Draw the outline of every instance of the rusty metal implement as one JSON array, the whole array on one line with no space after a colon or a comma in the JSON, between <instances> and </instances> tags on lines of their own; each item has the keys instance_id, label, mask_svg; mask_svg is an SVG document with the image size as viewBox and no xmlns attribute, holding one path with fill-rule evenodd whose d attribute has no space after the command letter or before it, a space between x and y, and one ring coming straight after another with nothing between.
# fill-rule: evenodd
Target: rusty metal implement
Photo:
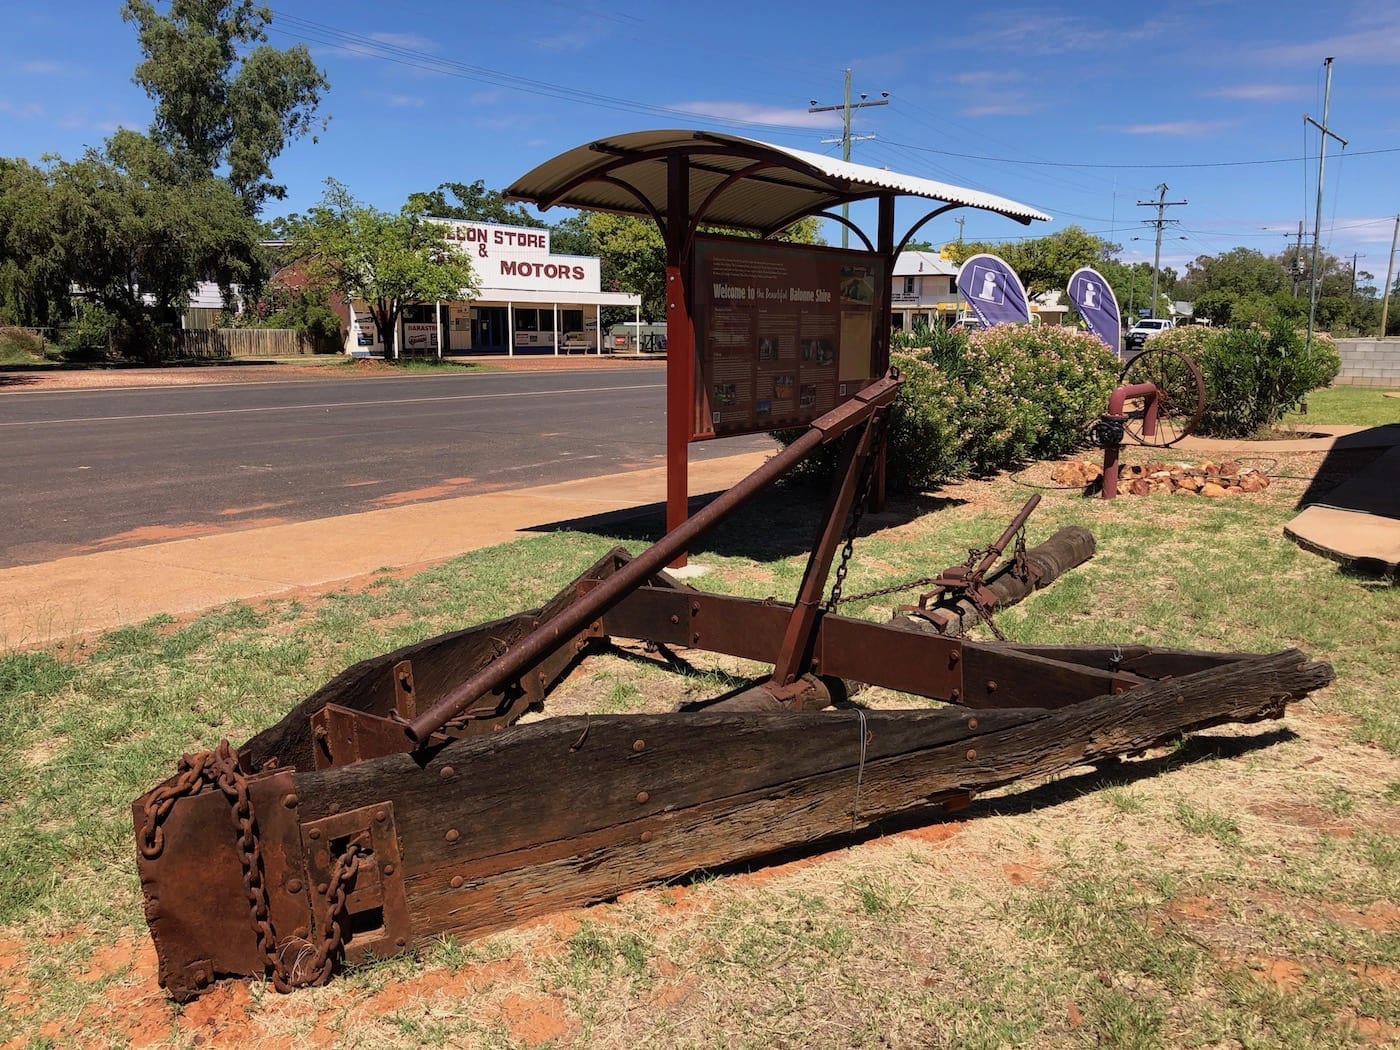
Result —
<instances>
[{"instance_id":1,"label":"rusty metal implement","mask_svg":"<svg viewBox=\"0 0 1400 1050\"><path fill-rule=\"evenodd\" d=\"M183 757L175 774L133 803L139 873L162 984L175 999L189 999L224 977L268 978L280 991L323 982L340 966L430 943L443 934L470 936L703 869L811 843L898 815L935 815L993 787L1135 752L1209 725L1278 718L1287 704L1330 682L1332 670L1293 649L1270 655L1201 652L1128 645L1026 646L915 629L904 616L884 624L842 616L821 597L843 541L838 587L899 378L892 374L817 421L802 437L666 538L636 557L615 549L544 606L414 644L352 666L245 744ZM844 465L794 603L706 594L672 579L662 569L681 551L817 447L841 440ZM772 673L698 708L663 714L563 717L518 724L581 660L612 637L711 651L763 662ZM866 710L846 700L852 686L875 685L943 703L906 710ZM955 581L980 586L991 561L983 558Z\"/></svg>"}]
</instances>

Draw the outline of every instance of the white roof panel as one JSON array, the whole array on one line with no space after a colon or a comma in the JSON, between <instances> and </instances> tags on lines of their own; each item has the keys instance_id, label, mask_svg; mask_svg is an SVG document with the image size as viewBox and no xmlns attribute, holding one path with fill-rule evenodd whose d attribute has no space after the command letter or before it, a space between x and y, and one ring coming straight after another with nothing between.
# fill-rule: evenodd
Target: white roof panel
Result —
<instances>
[{"instance_id":1,"label":"white roof panel","mask_svg":"<svg viewBox=\"0 0 1400 1050\"><path fill-rule=\"evenodd\" d=\"M765 235L777 232L795 220L849 202L892 194L923 197L957 207L971 207L994 212L1024 223L1051 219L1047 214L1004 197L732 135L690 130L659 130L620 134L571 149L536 167L505 190L508 199L527 201L543 208L561 206L656 218L667 214L668 159L682 153L690 160L688 215L706 223Z\"/></svg>"}]
</instances>

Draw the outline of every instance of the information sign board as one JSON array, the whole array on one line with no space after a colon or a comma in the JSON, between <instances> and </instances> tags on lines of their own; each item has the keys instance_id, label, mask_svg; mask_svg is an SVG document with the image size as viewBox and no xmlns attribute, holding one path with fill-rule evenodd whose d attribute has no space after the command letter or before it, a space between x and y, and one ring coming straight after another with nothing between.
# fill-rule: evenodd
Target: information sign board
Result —
<instances>
[{"instance_id":1,"label":"information sign board","mask_svg":"<svg viewBox=\"0 0 1400 1050\"><path fill-rule=\"evenodd\" d=\"M697 378L692 440L756 433L808 423L855 394L872 378L874 320L886 283L883 260L877 254L814 246L703 236L695 241L691 314L695 336Z\"/></svg>"}]
</instances>

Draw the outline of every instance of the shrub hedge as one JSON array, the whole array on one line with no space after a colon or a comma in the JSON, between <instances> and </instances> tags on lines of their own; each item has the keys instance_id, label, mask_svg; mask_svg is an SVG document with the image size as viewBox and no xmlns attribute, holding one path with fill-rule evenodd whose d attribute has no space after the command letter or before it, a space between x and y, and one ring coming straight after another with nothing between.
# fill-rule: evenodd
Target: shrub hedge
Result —
<instances>
[{"instance_id":1,"label":"shrub hedge","mask_svg":"<svg viewBox=\"0 0 1400 1050\"><path fill-rule=\"evenodd\" d=\"M1315 333L1310 352L1295 320L1279 315L1267 327L1254 325L1217 329L1192 326L1173 329L1152 338L1147 348L1174 349L1198 362L1206 386L1206 406L1199 430L1202 435L1221 437L1245 437L1276 424L1312 390L1329 384L1340 371L1340 357L1330 336Z\"/></svg>"},{"instance_id":2,"label":"shrub hedge","mask_svg":"<svg viewBox=\"0 0 1400 1050\"><path fill-rule=\"evenodd\" d=\"M949 479L987 474L1038 458L1058 458L1084 443L1087 425L1102 413L1118 376L1118 362L1098 339L1080 331L1054 326L1001 326L971 333L953 332L937 327L930 333L930 347L892 352L891 360L906 379L900 397L890 413L886 482L892 492L920 492ZM817 457L808 468L813 473L830 472L835 455ZM789 441L802 431L787 431L775 436Z\"/></svg>"}]
</instances>

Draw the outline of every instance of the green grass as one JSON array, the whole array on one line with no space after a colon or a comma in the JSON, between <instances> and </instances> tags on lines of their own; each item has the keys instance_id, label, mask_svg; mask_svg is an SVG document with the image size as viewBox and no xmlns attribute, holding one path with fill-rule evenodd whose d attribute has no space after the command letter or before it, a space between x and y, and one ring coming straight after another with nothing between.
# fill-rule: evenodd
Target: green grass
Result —
<instances>
[{"instance_id":1,"label":"green grass","mask_svg":"<svg viewBox=\"0 0 1400 1050\"><path fill-rule=\"evenodd\" d=\"M1283 423L1306 428L1310 424L1365 426L1380 426L1400 423L1400 399L1384 397L1386 390L1374 387L1334 386L1310 392L1307 397L1307 413L1291 412L1285 415Z\"/></svg>"},{"instance_id":2,"label":"green grass","mask_svg":"<svg viewBox=\"0 0 1400 1050\"><path fill-rule=\"evenodd\" d=\"M415 979L424 964L463 972L506 957L526 959L529 993L558 997L580 1020L579 1039L602 1032L613 1042L764 1046L820 1038L833 1045L1026 1046L1347 1045L1361 1016L1400 1026L1400 995L1354 974L1355 966L1400 968L1394 928L1369 929L1359 921L1391 901L1400 875L1400 836L1377 815L1400 800L1400 698L1393 687L1400 614L1393 585L1343 571L1282 538L1299 490L1280 483L1259 496L1220 502L1164 497L1103 502L1050 493L1031 521L1031 544L1063 525L1087 524L1099 539L1096 557L997 619L1010 638L1027 642L1113 641L1261 652L1294 646L1335 665L1337 684L1304 707L1326 712L1326 735L1226 759L1200 738L1163 755L1158 776L1142 777L1126 762L1050 805L1002 817L995 798L980 804L962 835L991 837L950 860L923 844L876 840L760 891L717 878L690 887L702 908L628 904L597 911L552 951L531 958L532 940L439 941L419 954L382 961L341 979L358 996ZM113 990L75 976L95 951L118 936L145 936L132 851L130 801L169 775L179 754L250 737L346 666L410 642L538 604L617 542L640 551L658 527L643 521L597 533L554 533L471 554L409 578L378 577L361 592L218 608L185 623L159 616L72 648L0 653L0 936L30 945L25 980L45 982L40 1020L75 1017ZM847 594L930 574L992 540L1031 491L1003 478L946 503L894 504L857 543ZM702 588L747 596L791 598L801 574L821 495L796 488L761 498L692 554L710 569ZM511 1045L515 1039L497 1017L395 1008L379 1018L327 1022L349 1043ZM636 662L582 672L593 712L635 711L664 670ZM1250 961L1267 955L1299 960L1302 984L1283 991L1258 977ZM697 1000L657 1008L649 996L679 973L698 987ZM1041 880L1008 889L997 865L1031 852ZM699 668L685 685L712 696L737 682L728 672ZM1219 902L1207 928L1170 910L1196 898ZM857 602L842 611L884 620L896 597ZM1303 807L1328 829L1287 827L1289 807ZM1237 794L1252 786L1271 806L1257 812ZM19 1037L21 1022L0 1018L0 1043Z\"/></svg>"}]
</instances>

